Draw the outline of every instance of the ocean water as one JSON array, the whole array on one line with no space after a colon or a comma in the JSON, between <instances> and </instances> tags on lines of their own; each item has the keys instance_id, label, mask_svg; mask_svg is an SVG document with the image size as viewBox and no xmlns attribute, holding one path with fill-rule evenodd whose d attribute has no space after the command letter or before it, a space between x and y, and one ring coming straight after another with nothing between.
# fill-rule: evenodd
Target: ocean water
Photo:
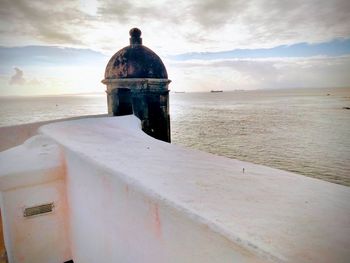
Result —
<instances>
[{"instance_id":1,"label":"ocean water","mask_svg":"<svg viewBox=\"0 0 350 263\"><path fill-rule=\"evenodd\" d=\"M340 184L350 186L350 110L345 108L350 106L350 88L336 89L304 89L282 90L243 91L216 93L170 93L170 102L172 141L174 143L228 157L265 165ZM105 95L77 95L73 96L18 98L0 98L0 126L4 126L39 121L83 115L98 114L103 114L107 112Z\"/></svg>"}]
</instances>

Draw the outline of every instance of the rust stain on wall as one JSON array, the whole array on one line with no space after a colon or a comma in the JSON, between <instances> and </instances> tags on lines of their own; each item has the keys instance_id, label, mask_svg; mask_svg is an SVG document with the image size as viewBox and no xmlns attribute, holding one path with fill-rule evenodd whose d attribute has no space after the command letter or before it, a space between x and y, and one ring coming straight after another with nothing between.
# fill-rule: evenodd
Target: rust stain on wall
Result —
<instances>
[{"instance_id":1,"label":"rust stain on wall","mask_svg":"<svg viewBox=\"0 0 350 263\"><path fill-rule=\"evenodd\" d=\"M151 210L152 216L152 223L154 232L157 238L161 238L162 236L162 230L161 221L160 217L159 208L158 204L152 204Z\"/></svg>"}]
</instances>

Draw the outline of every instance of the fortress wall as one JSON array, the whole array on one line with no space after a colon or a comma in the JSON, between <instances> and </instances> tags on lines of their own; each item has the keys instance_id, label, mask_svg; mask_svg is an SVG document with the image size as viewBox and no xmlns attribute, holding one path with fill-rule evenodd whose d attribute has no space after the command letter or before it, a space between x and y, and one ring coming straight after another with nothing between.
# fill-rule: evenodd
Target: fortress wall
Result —
<instances>
[{"instance_id":1,"label":"fortress wall","mask_svg":"<svg viewBox=\"0 0 350 263\"><path fill-rule=\"evenodd\" d=\"M31 123L16 125L0 127L0 152L22 144L28 139L38 133L38 129L42 126L51 123L70 120L74 120L82 118L99 117L106 117L105 113L100 115L96 115L82 116L70 118L58 119L54 120L46 121Z\"/></svg>"},{"instance_id":2,"label":"fortress wall","mask_svg":"<svg viewBox=\"0 0 350 263\"><path fill-rule=\"evenodd\" d=\"M84 119L51 124L42 127L41 132L50 137L64 148L67 167L67 188L70 211L72 256L75 262L89 262L83 253L90 253L95 262L98 257L107 261L140 262L315 262L348 262L350 239L350 188L280 170L184 148L154 139L141 131L140 121L132 115L114 118ZM95 238L100 245L97 250L88 238Z\"/></svg>"},{"instance_id":3,"label":"fortress wall","mask_svg":"<svg viewBox=\"0 0 350 263\"><path fill-rule=\"evenodd\" d=\"M41 127L38 135L31 138L21 145L0 153L0 186L5 240L10 262L62 262L72 258L75 263L106 262L276 262L324 263L328 262L347 263L350 256L348 248L350 244L350 188L280 170L205 153L156 140L142 132L139 120L133 116L92 118L84 118L48 124ZM23 218L23 208L52 201L56 204L53 213L31 218Z\"/></svg>"},{"instance_id":4,"label":"fortress wall","mask_svg":"<svg viewBox=\"0 0 350 263\"><path fill-rule=\"evenodd\" d=\"M10 263L35 263L39 262L56 263L61 263L71 259L68 232L67 209L65 175L65 166L62 160L61 152L57 144L44 136L40 135L36 135L28 140L23 144L0 153L0 164L1 168L0 173L1 216L3 221L4 239L8 257ZM53 204L52 212L30 216L25 213L26 209L39 206L45 204Z\"/></svg>"},{"instance_id":5,"label":"fortress wall","mask_svg":"<svg viewBox=\"0 0 350 263\"><path fill-rule=\"evenodd\" d=\"M72 254L74 262L81 263L110 262L148 263L174 263L181 262L185 263L198 262L204 263L235 262L266 262L253 253L233 243L222 235L213 231L206 225L180 211L174 207L159 199L155 198L137 186L125 181L125 176L116 171L112 171L66 149L67 165L68 201L70 205L71 241Z\"/></svg>"}]
</instances>

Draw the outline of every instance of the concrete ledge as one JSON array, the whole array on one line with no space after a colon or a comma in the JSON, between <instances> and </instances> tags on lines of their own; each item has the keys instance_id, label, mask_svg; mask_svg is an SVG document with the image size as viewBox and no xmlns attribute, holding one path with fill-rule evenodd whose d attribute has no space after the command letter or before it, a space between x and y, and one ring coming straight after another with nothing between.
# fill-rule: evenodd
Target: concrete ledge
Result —
<instances>
[{"instance_id":1,"label":"concrete ledge","mask_svg":"<svg viewBox=\"0 0 350 263\"><path fill-rule=\"evenodd\" d=\"M44 262L61 263L71 259L67 226L67 210L65 176L66 172L65 167L59 146L52 140L42 135L36 135L25 142L24 144L0 153L0 194L1 214L4 228L4 237L8 258L10 263L24 262L29 263ZM49 203L54 203L53 211L49 213L39 214L32 217L25 217L24 213L25 208L37 206Z\"/></svg>"},{"instance_id":2,"label":"concrete ledge","mask_svg":"<svg viewBox=\"0 0 350 263\"><path fill-rule=\"evenodd\" d=\"M29 186L45 183L63 178L65 172L62 163L58 145L46 137L41 135L36 135L24 143L24 144L8 150L1 153L0 164L1 169L0 174L0 191L6 191Z\"/></svg>"},{"instance_id":3,"label":"concrete ledge","mask_svg":"<svg viewBox=\"0 0 350 263\"><path fill-rule=\"evenodd\" d=\"M102 115L98 115L82 116L70 118L59 119L47 121L39 122L24 124L9 126L0 127L0 152L22 144L28 139L33 136L37 134L38 129L42 126L50 123L63 121L72 120L83 118L88 118L92 117L94 118L99 117L103 117L108 116L104 114Z\"/></svg>"},{"instance_id":4,"label":"concrete ledge","mask_svg":"<svg viewBox=\"0 0 350 263\"><path fill-rule=\"evenodd\" d=\"M172 145L155 140L143 133L139 127L139 122L133 115L115 118L84 119L52 124L41 127L41 132L64 146L67 165L67 175L68 199L71 209L73 259L77 262L96 262L97 257L105 255L105 262L233 262L347 262L350 257L350 188L279 170L217 156ZM97 244L104 244L104 247L93 247Z\"/></svg>"}]
</instances>

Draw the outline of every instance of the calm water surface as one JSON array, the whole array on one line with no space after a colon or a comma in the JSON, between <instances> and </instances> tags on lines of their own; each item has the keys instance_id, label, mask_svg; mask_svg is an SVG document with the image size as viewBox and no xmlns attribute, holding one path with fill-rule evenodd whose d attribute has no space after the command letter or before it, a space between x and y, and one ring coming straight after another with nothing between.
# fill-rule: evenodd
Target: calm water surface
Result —
<instances>
[{"instance_id":1,"label":"calm water surface","mask_svg":"<svg viewBox=\"0 0 350 263\"><path fill-rule=\"evenodd\" d=\"M350 111L343 107L350 107L350 89L309 89L307 90L295 90L241 91L217 93L171 93L170 99L172 138L172 142L212 153L255 163L262 164L345 185L350 186ZM82 115L107 113L105 95L100 96L72 96L0 99L0 126L47 120Z\"/></svg>"}]
</instances>

